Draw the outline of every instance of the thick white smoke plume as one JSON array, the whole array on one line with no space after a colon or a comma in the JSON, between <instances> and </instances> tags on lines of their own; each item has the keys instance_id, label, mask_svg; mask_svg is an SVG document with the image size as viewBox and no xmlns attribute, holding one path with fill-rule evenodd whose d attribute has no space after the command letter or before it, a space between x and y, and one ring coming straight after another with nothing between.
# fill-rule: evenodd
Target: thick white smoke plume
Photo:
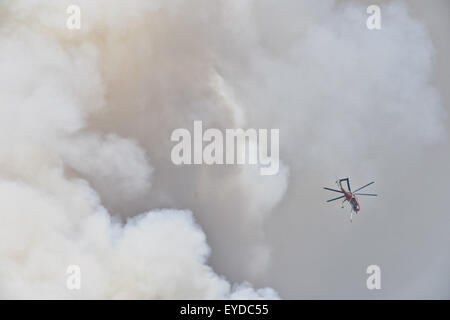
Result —
<instances>
[{"instance_id":1,"label":"thick white smoke plume","mask_svg":"<svg viewBox=\"0 0 450 320\"><path fill-rule=\"evenodd\" d=\"M217 275L207 264L210 249L206 243L206 237L194 220L191 212L178 210L153 210L128 219L124 224L111 216L102 204L94 186L101 190L109 190L105 197L112 196L117 201L126 203L150 192L152 168L143 149L135 141L112 134L99 132L95 127L89 127L88 116L102 108L108 109L108 96L113 96L111 78L121 77L124 84L133 80L123 73L111 75L117 66L105 64L100 59L106 46L127 67L131 56L121 54L139 49L122 47L120 38L132 36L126 29L142 25L160 8L147 1L115 2L107 1L99 2L82 1L83 26L79 35L64 28L66 3L57 1L1 1L0 67L1 104L0 195L0 298L167 298L278 298L277 294L271 289L254 290L246 283L232 288L224 278ZM66 270L69 265L79 265L82 273L82 291L69 291L66 287ZM135 41L146 41L144 32L136 37ZM127 102L134 108L136 100ZM138 68L149 67L145 63Z\"/></svg>"},{"instance_id":2,"label":"thick white smoke plume","mask_svg":"<svg viewBox=\"0 0 450 320\"><path fill-rule=\"evenodd\" d=\"M382 30L371 32L366 27L366 6L356 1L229 0L95 0L59 1L0 0L0 298L232 298L367 297L363 275L368 264L378 263L389 270L406 270L407 261L415 261L409 273L396 272L382 297L417 296L419 291L437 288L436 296L444 296L449 289L437 278L407 282L422 270L435 270L438 275L450 264L450 257L436 244L450 240L438 229L449 225L445 203L433 198L434 223L425 221L424 211L432 210L403 196L408 193L415 199L449 191L445 173L438 170L448 159L447 128L441 98L433 82L435 50L426 27L412 16L407 4L401 1L382 2ZM195 120L201 120L206 128L280 128L280 172L273 176L261 176L256 166L174 166L171 160L171 132L178 127L191 130ZM350 229L346 218L321 205L326 198L320 187L332 183L337 175L363 183L375 176L384 198L363 203L359 227ZM71 291L66 289L66 267L79 264L82 274L81 291ZM66 8L73 3L81 8L81 30L68 30ZM435 147L442 151L430 158L425 151ZM414 256L411 248L422 248L423 255ZM423 266L433 257L441 263ZM421 164L429 165L426 174Z\"/></svg>"}]
</instances>

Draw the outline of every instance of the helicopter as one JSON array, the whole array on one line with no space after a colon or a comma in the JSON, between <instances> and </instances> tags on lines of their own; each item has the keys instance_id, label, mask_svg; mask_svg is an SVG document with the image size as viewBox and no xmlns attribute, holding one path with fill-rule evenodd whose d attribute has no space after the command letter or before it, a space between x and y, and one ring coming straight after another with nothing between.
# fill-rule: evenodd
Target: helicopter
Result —
<instances>
[{"instance_id":1,"label":"helicopter","mask_svg":"<svg viewBox=\"0 0 450 320\"><path fill-rule=\"evenodd\" d=\"M331 189L333 188L324 187L325 190L327 190L343 194L344 195L325 201L327 202L331 202L336 200L343 199L341 207L343 209L345 201L349 202L351 206L350 222L352 222L353 213L354 211L356 215L360 211L360 207L357 196L377 196L377 194L359 193L357 192L371 185L376 182L373 181L357 189L352 192L350 185L349 178L345 178L343 179L339 179L336 183L341 190ZM347 190L343 189L342 182L347 182Z\"/></svg>"}]
</instances>

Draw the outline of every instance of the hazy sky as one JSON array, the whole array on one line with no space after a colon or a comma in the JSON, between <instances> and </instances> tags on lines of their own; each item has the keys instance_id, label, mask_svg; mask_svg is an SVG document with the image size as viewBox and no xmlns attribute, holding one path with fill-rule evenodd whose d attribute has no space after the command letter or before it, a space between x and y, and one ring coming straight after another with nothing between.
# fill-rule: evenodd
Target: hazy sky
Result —
<instances>
[{"instance_id":1,"label":"hazy sky","mask_svg":"<svg viewBox=\"0 0 450 320\"><path fill-rule=\"evenodd\" d=\"M0 298L288 298L359 298L450 298L450 216L447 200L450 189L449 92L450 2L388 1L204 0L60 1L0 0L0 253ZM170 159L173 129L192 128L195 120L201 120L206 128L280 128L280 172L273 176L260 176L258 166L216 165L175 166ZM353 189L374 180L368 191L379 193L379 198L360 197L361 212L349 222L349 207L324 201L335 196L321 187L334 187L335 179L349 177ZM66 267L79 264L82 275L82 290L66 290ZM381 290L366 289L366 269L370 265L381 266ZM381 9L381 30L368 30L366 7L377 3ZM81 8L81 29L68 30L66 8L73 3Z\"/></svg>"}]
</instances>

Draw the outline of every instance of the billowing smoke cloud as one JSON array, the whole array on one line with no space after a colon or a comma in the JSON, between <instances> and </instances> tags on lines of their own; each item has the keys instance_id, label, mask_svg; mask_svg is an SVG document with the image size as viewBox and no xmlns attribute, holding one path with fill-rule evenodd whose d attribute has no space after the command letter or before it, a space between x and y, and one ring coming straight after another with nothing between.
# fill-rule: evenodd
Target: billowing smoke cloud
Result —
<instances>
[{"instance_id":1,"label":"billowing smoke cloud","mask_svg":"<svg viewBox=\"0 0 450 320\"><path fill-rule=\"evenodd\" d=\"M167 210L155 211L130 219L124 227L114 221L100 204L94 192L82 181L69 182L58 176L61 185L71 197L64 199L64 193L48 194L18 182L1 182L0 189L4 198L1 205L2 222L9 226L2 231L2 258L1 275L2 289L1 294L3 298L69 298L73 297L94 298L198 298L273 298L278 296L272 289L254 290L245 284L232 290L229 283L217 275L205 264L209 251L204 234L195 223L190 212ZM77 263L83 272L82 289L77 295L65 288L65 266Z\"/></svg>"},{"instance_id":2,"label":"billowing smoke cloud","mask_svg":"<svg viewBox=\"0 0 450 320\"><path fill-rule=\"evenodd\" d=\"M444 203L434 199L432 206L436 225L424 222L424 207L398 193L402 188L416 198L437 192L429 182L417 187L417 181L434 177L443 192L450 191L440 168L449 158L445 152L430 159L423 150L448 148L445 114L438 91L432 81L435 51L426 27L411 15L407 6L397 1L382 5L382 30L370 32L366 27L366 6L351 1L206 1L77 1L82 14L80 31L66 29L66 9L73 1L0 1L0 297L36 298L278 298L273 289L254 289L246 280L263 287L274 287L282 297L370 297L365 288L365 267L379 263L391 282L382 297L414 297L435 288L434 296L448 295L448 286L420 275L415 283L406 281L426 269L441 274L450 261L442 248L430 244L449 240L440 228L448 224ZM177 128L191 129L194 120L201 120L206 128L280 128L281 167L277 176L261 176L255 166L174 166L170 159L170 133ZM363 202L357 231L342 215L330 215L330 208L321 205L326 195L319 188L338 177L348 176L358 184L375 177L383 200ZM66 290L66 266L80 265L82 272L82 291ZM402 272L415 247L419 252L408 272ZM435 164L426 174L420 170L422 163ZM402 240L385 223L401 229ZM425 231L436 234L423 242ZM222 275L242 285L231 285Z\"/></svg>"},{"instance_id":3,"label":"billowing smoke cloud","mask_svg":"<svg viewBox=\"0 0 450 320\"><path fill-rule=\"evenodd\" d=\"M275 291L269 288L256 290L246 283L233 287L206 264L210 252L205 236L189 211L170 209L149 211L128 219L124 223L118 218L123 212L114 217L105 209L96 190L101 190L105 203L116 201L127 204L150 193L152 168L145 150L134 140L125 138L109 130L102 131L89 123L89 116L103 108L106 113L118 94L128 100L127 88L113 88L133 81L134 75L123 74L120 68L131 69L136 61L132 54L121 55L136 48L123 46L120 39L136 28L139 32L132 41L146 40L145 26L149 16L158 15L159 5L148 6L146 1L123 3L106 1L101 3L82 2L83 27L79 35L64 28L66 4L46 1L32 3L3 1L2 5L1 64L1 121L2 135L1 164L1 205L0 296L4 298L229 298L277 298ZM73 264L80 266L82 273L82 291L69 291L66 287L66 267ZM131 113L140 106L136 100L149 98L141 86L129 103ZM236 176L250 175L235 187L247 188L246 184L259 175L245 169ZM250 202L262 211L282 196L282 191L259 207L257 197ZM104 62L102 55L111 55L110 59L124 59L118 66ZM190 70L181 70L161 82L170 89L171 78ZM139 67L152 73L151 65L144 63ZM175 50L171 63L177 62ZM220 92L211 85L211 92ZM129 89L138 84L136 80Z\"/></svg>"}]
</instances>

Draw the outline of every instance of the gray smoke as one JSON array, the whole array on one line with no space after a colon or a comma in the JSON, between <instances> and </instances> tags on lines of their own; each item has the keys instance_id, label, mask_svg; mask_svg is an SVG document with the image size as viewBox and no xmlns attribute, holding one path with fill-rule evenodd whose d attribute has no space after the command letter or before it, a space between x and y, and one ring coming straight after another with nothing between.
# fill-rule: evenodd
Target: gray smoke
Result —
<instances>
[{"instance_id":1,"label":"gray smoke","mask_svg":"<svg viewBox=\"0 0 450 320\"><path fill-rule=\"evenodd\" d=\"M207 1L76 1L82 12L81 30L66 29L66 9L73 1L4 1L0 4L0 298L278 298L441 298L450 296L449 214L447 209L449 148L446 113L449 97L441 94L448 88L448 66L441 52L450 52L443 40L448 34L449 5L439 1L434 11L423 11L419 2L381 1L382 29L374 32L366 29L366 3L350 1ZM280 128L281 168L277 176L261 176L255 166L174 166L171 161L171 132L177 128L191 129L196 119L213 128ZM320 188L348 175L354 188L375 179L372 189L381 195L376 199L361 199L361 212L351 224L338 205L323 205L330 195ZM382 269L382 290L374 292L365 288L366 268L375 263ZM82 291L70 291L66 289L67 265L81 265Z\"/></svg>"}]
</instances>

